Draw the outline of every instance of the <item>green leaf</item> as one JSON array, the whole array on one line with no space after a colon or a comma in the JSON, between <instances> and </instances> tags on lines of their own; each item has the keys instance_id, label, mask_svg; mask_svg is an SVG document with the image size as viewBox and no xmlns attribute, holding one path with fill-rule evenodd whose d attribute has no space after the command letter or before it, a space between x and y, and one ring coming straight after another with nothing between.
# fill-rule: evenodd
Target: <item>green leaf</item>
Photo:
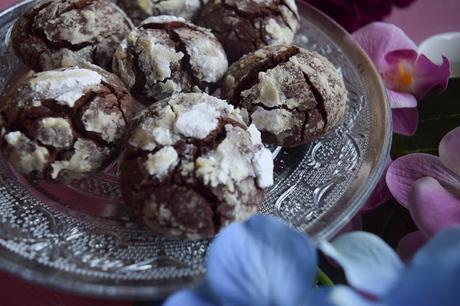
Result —
<instances>
[{"instance_id":1,"label":"green leaf","mask_svg":"<svg viewBox=\"0 0 460 306\"><path fill-rule=\"evenodd\" d=\"M420 123L416 135L409 137L394 134L392 153L393 160L401 156L412 153L425 153L438 155L438 147L441 140L448 132L460 125L460 79L451 79L448 88L444 93L440 95L436 92L432 92L419 103Z\"/></svg>"},{"instance_id":2,"label":"green leaf","mask_svg":"<svg viewBox=\"0 0 460 306\"><path fill-rule=\"evenodd\" d=\"M317 283L319 285L327 287L333 287L334 285L334 283L325 272L318 268Z\"/></svg>"}]
</instances>

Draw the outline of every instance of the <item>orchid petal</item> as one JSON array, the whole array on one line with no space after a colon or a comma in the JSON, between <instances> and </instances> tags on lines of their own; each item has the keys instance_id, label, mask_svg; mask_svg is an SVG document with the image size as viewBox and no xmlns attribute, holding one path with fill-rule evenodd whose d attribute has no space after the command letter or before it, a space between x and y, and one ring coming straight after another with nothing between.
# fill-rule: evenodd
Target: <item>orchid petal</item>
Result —
<instances>
[{"instance_id":1,"label":"orchid petal","mask_svg":"<svg viewBox=\"0 0 460 306\"><path fill-rule=\"evenodd\" d=\"M402 61L411 64L415 66L415 65L418 55L417 51L414 49L398 49L387 53L385 56L385 59L388 65L392 67L396 66L396 65Z\"/></svg>"},{"instance_id":2,"label":"orchid petal","mask_svg":"<svg viewBox=\"0 0 460 306\"><path fill-rule=\"evenodd\" d=\"M385 59L386 54L392 51L400 49L409 49L416 50L417 48L415 44L401 29L394 25L388 23L378 22L374 22L356 31L352 35L355 40L365 51L377 67L378 71L382 72L388 70L389 66Z\"/></svg>"},{"instance_id":3,"label":"orchid petal","mask_svg":"<svg viewBox=\"0 0 460 306\"><path fill-rule=\"evenodd\" d=\"M389 99L390 105L392 109L409 108L416 108L418 104L417 100L416 99L412 94L406 93L402 93L387 89L387 94Z\"/></svg>"},{"instance_id":4,"label":"orchid petal","mask_svg":"<svg viewBox=\"0 0 460 306\"><path fill-rule=\"evenodd\" d=\"M393 125L393 129L394 133L407 136L412 136L416 133L419 123L419 114L417 108L402 108L398 109L392 109Z\"/></svg>"},{"instance_id":5,"label":"orchid petal","mask_svg":"<svg viewBox=\"0 0 460 306\"><path fill-rule=\"evenodd\" d=\"M316 277L317 257L315 249L312 243L307 237L272 217L258 215L246 222L233 224L229 226L220 233L210 247L208 263L208 283L214 293L229 305L277 305L294 306L307 299L311 288Z\"/></svg>"},{"instance_id":6,"label":"orchid petal","mask_svg":"<svg viewBox=\"0 0 460 306\"><path fill-rule=\"evenodd\" d=\"M442 186L440 185L438 181L430 177L425 177L416 181L409 195L409 209L414 220L420 230L428 237L430 237L442 230L451 226L460 224L460 197L456 197Z\"/></svg>"},{"instance_id":7,"label":"orchid petal","mask_svg":"<svg viewBox=\"0 0 460 306\"><path fill-rule=\"evenodd\" d=\"M460 127L457 128L448 133L442 140L439 146L439 155L442 163L449 169L454 172L460 177Z\"/></svg>"},{"instance_id":8,"label":"orchid petal","mask_svg":"<svg viewBox=\"0 0 460 306\"><path fill-rule=\"evenodd\" d=\"M184 290L176 293L169 297L163 305L164 306L185 306L183 305L192 306L215 306L215 304L213 304L204 297L202 296L198 293L194 291L190 290Z\"/></svg>"},{"instance_id":9,"label":"orchid petal","mask_svg":"<svg viewBox=\"0 0 460 306\"><path fill-rule=\"evenodd\" d=\"M448 85L448 81L451 73L449 60L443 56L443 62L440 66L435 64L424 55L420 55L415 64L413 75L414 80L411 91L415 96L419 99L423 98L430 90L436 86L440 86L441 92L445 91Z\"/></svg>"},{"instance_id":10,"label":"orchid petal","mask_svg":"<svg viewBox=\"0 0 460 306\"><path fill-rule=\"evenodd\" d=\"M332 289L331 292L330 298L333 304L337 306L378 306L378 304L371 302L367 300L358 293L350 288L345 286L339 285Z\"/></svg>"},{"instance_id":11,"label":"orchid petal","mask_svg":"<svg viewBox=\"0 0 460 306\"><path fill-rule=\"evenodd\" d=\"M460 228L453 228L445 231L436 236L423 247L415 256L413 260L391 292L385 296L383 304L389 306L411 305L424 306L431 306L435 305L444 306L457 306L460 299L460 291L458 288L460 281Z\"/></svg>"},{"instance_id":12,"label":"orchid petal","mask_svg":"<svg viewBox=\"0 0 460 306\"><path fill-rule=\"evenodd\" d=\"M323 253L336 261L343 269L350 285L359 290L372 295L380 296L386 293L388 289L394 285L403 269L402 263L394 251L382 240L378 237L372 234L364 232L353 232L342 236L331 243L324 241L320 242L319 248Z\"/></svg>"},{"instance_id":13,"label":"orchid petal","mask_svg":"<svg viewBox=\"0 0 460 306\"><path fill-rule=\"evenodd\" d=\"M404 156L394 161L390 166L387 172L386 179L387 184L392 194L398 202L407 208L409 203L409 194L413 186L418 179L428 176L432 177L439 181L442 185L451 186L458 184L458 178L444 167L438 157L432 155L416 153Z\"/></svg>"},{"instance_id":14,"label":"orchid petal","mask_svg":"<svg viewBox=\"0 0 460 306\"><path fill-rule=\"evenodd\" d=\"M426 237L423 233L419 231L414 232L410 233L403 237L398 243L397 252L400 257L403 261L409 261L420 248L428 241Z\"/></svg>"}]
</instances>

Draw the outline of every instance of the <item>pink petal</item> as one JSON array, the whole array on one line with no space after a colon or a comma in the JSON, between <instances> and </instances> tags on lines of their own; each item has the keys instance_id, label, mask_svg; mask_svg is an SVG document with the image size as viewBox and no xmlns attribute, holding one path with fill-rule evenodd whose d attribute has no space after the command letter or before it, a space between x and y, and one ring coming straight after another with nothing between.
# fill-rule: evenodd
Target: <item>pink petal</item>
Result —
<instances>
[{"instance_id":1,"label":"pink petal","mask_svg":"<svg viewBox=\"0 0 460 306\"><path fill-rule=\"evenodd\" d=\"M391 107L392 109L403 108L416 108L418 104L416 99L412 94L406 93L402 93L387 89L387 93Z\"/></svg>"},{"instance_id":2,"label":"pink petal","mask_svg":"<svg viewBox=\"0 0 460 306\"><path fill-rule=\"evenodd\" d=\"M389 52L385 55L385 59L388 64L389 65L393 67L395 66L402 61L409 63L415 64L417 59L418 55L417 51L413 49L400 49Z\"/></svg>"},{"instance_id":3,"label":"pink petal","mask_svg":"<svg viewBox=\"0 0 460 306\"><path fill-rule=\"evenodd\" d=\"M393 122L393 129L395 133L407 136L411 136L415 134L418 127L419 121L419 117L417 108L399 108L392 110Z\"/></svg>"},{"instance_id":4,"label":"pink petal","mask_svg":"<svg viewBox=\"0 0 460 306\"><path fill-rule=\"evenodd\" d=\"M415 64L414 71L414 82L410 91L419 99L423 98L430 90L436 86L440 86L441 92L446 90L448 83L449 78L451 73L450 64L447 58L443 56L443 63L439 66L430 61L424 54L420 55Z\"/></svg>"},{"instance_id":5,"label":"pink petal","mask_svg":"<svg viewBox=\"0 0 460 306\"><path fill-rule=\"evenodd\" d=\"M404 156L392 162L387 172L386 179L387 184L390 191L397 201L404 206L408 208L409 200L409 194L413 186L418 179L428 176L432 177L446 186L454 186L458 184L458 178L444 167L438 157L432 155L419 153Z\"/></svg>"},{"instance_id":6,"label":"pink petal","mask_svg":"<svg viewBox=\"0 0 460 306\"><path fill-rule=\"evenodd\" d=\"M399 242L397 248L397 252L401 259L405 262L409 262L415 254L428 240L420 231L415 231L403 237Z\"/></svg>"},{"instance_id":7,"label":"pink petal","mask_svg":"<svg viewBox=\"0 0 460 306\"><path fill-rule=\"evenodd\" d=\"M430 177L425 177L416 181L409 195L409 207L412 217L422 233L429 237L431 237L440 231L449 227L460 224L460 198L455 196L449 192L436 180Z\"/></svg>"},{"instance_id":8,"label":"pink petal","mask_svg":"<svg viewBox=\"0 0 460 306\"><path fill-rule=\"evenodd\" d=\"M439 147L439 154L441 161L446 167L454 172L460 177L460 127L457 128L448 133L442 140Z\"/></svg>"},{"instance_id":9,"label":"pink petal","mask_svg":"<svg viewBox=\"0 0 460 306\"><path fill-rule=\"evenodd\" d=\"M355 40L365 51L374 63L380 72L388 70L389 66L385 59L386 54L392 51L400 49L411 49L416 50L417 48L415 44L401 29L394 25L388 23L378 22L374 22L356 31L352 35Z\"/></svg>"}]
</instances>

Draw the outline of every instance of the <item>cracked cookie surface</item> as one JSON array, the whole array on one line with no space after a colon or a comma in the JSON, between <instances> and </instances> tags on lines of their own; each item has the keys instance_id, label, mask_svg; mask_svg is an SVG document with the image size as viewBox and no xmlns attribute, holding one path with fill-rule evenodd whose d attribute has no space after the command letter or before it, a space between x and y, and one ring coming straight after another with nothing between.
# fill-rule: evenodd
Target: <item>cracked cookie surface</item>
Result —
<instances>
[{"instance_id":1,"label":"cracked cookie surface","mask_svg":"<svg viewBox=\"0 0 460 306\"><path fill-rule=\"evenodd\" d=\"M296 4L294 0L215 0L207 3L203 8L198 17L198 24L212 30L223 46L230 62L234 62L244 55L265 46L274 45L289 44L293 42L295 34L299 25L299 18Z\"/></svg>"},{"instance_id":2,"label":"cracked cookie surface","mask_svg":"<svg viewBox=\"0 0 460 306\"><path fill-rule=\"evenodd\" d=\"M65 62L69 59L83 60L100 66L106 69L110 69L113 54L120 43L133 28L132 23L122 10L109 0L42 0L27 8L14 25L11 36L11 44L17 56L28 66L36 71L49 70L66 66Z\"/></svg>"},{"instance_id":3,"label":"cracked cookie surface","mask_svg":"<svg viewBox=\"0 0 460 306\"><path fill-rule=\"evenodd\" d=\"M182 18L171 16L158 16L149 18L142 22L138 29L133 30L123 42L114 54L113 65L113 70L127 85L135 98L148 105L181 92L210 92L215 89L217 83L225 73L228 67L228 62L224 50L216 38L209 30L196 26Z\"/></svg>"},{"instance_id":4,"label":"cracked cookie surface","mask_svg":"<svg viewBox=\"0 0 460 306\"><path fill-rule=\"evenodd\" d=\"M133 100L121 81L114 75L94 66L94 69L75 67L36 73L25 79L14 89L7 94L0 109L2 132L1 143L4 156L17 170L33 179L43 179L68 184L101 170L114 160L117 154L129 120L132 116Z\"/></svg>"},{"instance_id":5,"label":"cracked cookie surface","mask_svg":"<svg viewBox=\"0 0 460 306\"><path fill-rule=\"evenodd\" d=\"M256 125L261 132L264 143L292 147L307 143L323 135L332 128L336 126L345 113L347 97L347 91L342 78L335 67L324 57L316 53L294 46L273 46L264 48L243 57L238 61L232 64L223 80L223 93L230 103L248 111L247 120Z\"/></svg>"},{"instance_id":6,"label":"cracked cookie surface","mask_svg":"<svg viewBox=\"0 0 460 306\"><path fill-rule=\"evenodd\" d=\"M181 17L192 21L198 12L207 1L208 0L118 0L117 3L137 25L148 17L162 15L169 15Z\"/></svg>"},{"instance_id":7,"label":"cracked cookie surface","mask_svg":"<svg viewBox=\"0 0 460 306\"><path fill-rule=\"evenodd\" d=\"M234 221L244 220L256 213L265 195L265 189L273 183L273 162L271 152L262 145L260 134L254 126L247 127L236 109L224 101L203 93L188 93L175 96L152 105L136 117L127 142L121 167L121 186L126 205L146 226L157 232L171 236L178 236L193 239L211 238L224 226Z\"/></svg>"}]
</instances>

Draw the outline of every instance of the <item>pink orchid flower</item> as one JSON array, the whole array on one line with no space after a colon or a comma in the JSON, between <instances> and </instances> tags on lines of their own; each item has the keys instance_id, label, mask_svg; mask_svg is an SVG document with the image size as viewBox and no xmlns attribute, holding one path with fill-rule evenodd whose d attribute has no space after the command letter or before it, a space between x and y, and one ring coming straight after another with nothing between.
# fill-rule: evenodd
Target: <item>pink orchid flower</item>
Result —
<instances>
[{"instance_id":1,"label":"pink orchid flower","mask_svg":"<svg viewBox=\"0 0 460 306\"><path fill-rule=\"evenodd\" d=\"M450 74L450 65L448 59L443 56L443 63L439 66L431 62L427 57L422 54L418 54L416 45L403 31L394 25L381 22L374 22L364 27L353 33L353 37L369 56L384 80L392 110L394 132L403 135L411 135L415 134L418 124L417 99L421 99L425 95L433 88L438 85L443 92L447 87L448 81Z\"/></svg>"},{"instance_id":2,"label":"pink orchid flower","mask_svg":"<svg viewBox=\"0 0 460 306\"><path fill-rule=\"evenodd\" d=\"M427 154L412 154L399 158L391 164L387 172L386 181L389 188L395 199L409 210L414 221L420 230L403 238L400 244L403 253L409 254L419 247L428 239L443 229L460 224L460 126L443 137L439 147L439 157Z\"/></svg>"}]
</instances>

